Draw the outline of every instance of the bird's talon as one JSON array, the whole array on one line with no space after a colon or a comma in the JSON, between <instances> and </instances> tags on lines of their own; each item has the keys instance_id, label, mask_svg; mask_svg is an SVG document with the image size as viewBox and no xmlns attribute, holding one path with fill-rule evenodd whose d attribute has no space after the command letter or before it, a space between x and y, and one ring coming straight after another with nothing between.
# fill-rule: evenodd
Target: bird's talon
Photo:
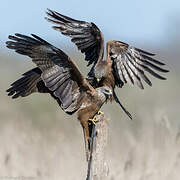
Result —
<instances>
[{"instance_id":1,"label":"bird's talon","mask_svg":"<svg viewBox=\"0 0 180 180\"><path fill-rule=\"evenodd\" d=\"M105 112L99 111L98 110L98 115L103 115L104 113Z\"/></svg>"},{"instance_id":2,"label":"bird's talon","mask_svg":"<svg viewBox=\"0 0 180 180\"><path fill-rule=\"evenodd\" d=\"M90 123L91 121L95 126L98 121L96 118L96 116L94 116L93 119L89 119Z\"/></svg>"}]
</instances>

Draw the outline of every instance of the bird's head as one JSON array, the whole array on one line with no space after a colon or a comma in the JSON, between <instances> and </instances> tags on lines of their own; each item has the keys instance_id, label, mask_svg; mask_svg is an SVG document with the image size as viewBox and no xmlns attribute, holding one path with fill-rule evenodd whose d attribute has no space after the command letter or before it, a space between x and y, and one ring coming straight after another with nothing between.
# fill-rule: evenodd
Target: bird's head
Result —
<instances>
[{"instance_id":1,"label":"bird's head","mask_svg":"<svg viewBox=\"0 0 180 180\"><path fill-rule=\"evenodd\" d=\"M105 74L103 69L101 70L98 71L98 70L95 71L95 75L97 83L99 83L104 76L104 74Z\"/></svg>"},{"instance_id":2,"label":"bird's head","mask_svg":"<svg viewBox=\"0 0 180 180\"><path fill-rule=\"evenodd\" d=\"M99 88L100 92L103 97L104 101L106 101L112 98L113 94L111 88L110 88L106 86L103 86Z\"/></svg>"},{"instance_id":3,"label":"bird's head","mask_svg":"<svg viewBox=\"0 0 180 180\"><path fill-rule=\"evenodd\" d=\"M106 76L107 78L108 72L107 65L108 65L106 61L105 60L103 61L97 65L95 66L94 71L94 76L95 76L98 83L102 80L101 79L105 78Z\"/></svg>"}]
</instances>

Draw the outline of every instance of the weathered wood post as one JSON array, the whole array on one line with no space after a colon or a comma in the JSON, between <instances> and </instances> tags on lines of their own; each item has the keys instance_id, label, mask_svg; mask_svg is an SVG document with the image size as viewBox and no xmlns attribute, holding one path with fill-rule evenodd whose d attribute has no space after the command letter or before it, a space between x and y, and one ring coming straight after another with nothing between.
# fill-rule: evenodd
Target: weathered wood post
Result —
<instances>
[{"instance_id":1,"label":"weathered wood post","mask_svg":"<svg viewBox=\"0 0 180 180\"><path fill-rule=\"evenodd\" d=\"M86 180L105 180L105 179L108 175L108 166L105 160L105 152L107 144L108 132L108 119L103 116L105 115L101 114L102 115L96 115L98 121L95 126L93 123L93 125L91 137L90 155L90 159L88 161L88 167L87 176Z\"/></svg>"}]
</instances>

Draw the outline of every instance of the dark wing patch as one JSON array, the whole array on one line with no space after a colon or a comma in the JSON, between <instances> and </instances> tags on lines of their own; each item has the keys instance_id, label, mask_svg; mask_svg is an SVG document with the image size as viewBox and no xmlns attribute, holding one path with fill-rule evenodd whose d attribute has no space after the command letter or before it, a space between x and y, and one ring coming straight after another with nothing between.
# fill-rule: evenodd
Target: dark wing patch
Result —
<instances>
[{"instance_id":1,"label":"dark wing patch","mask_svg":"<svg viewBox=\"0 0 180 180\"><path fill-rule=\"evenodd\" d=\"M85 53L85 60L88 61L88 66L92 64L93 63L97 63L98 59L102 59L104 51L104 39L102 34L98 27L93 23L89 23L84 21L79 21L66 16L60 14L54 11L48 9L47 14L50 17L45 19L49 20L47 21L57 24L57 26L53 26L54 29L59 31L64 35L71 37L71 41L74 42L82 53Z\"/></svg>"},{"instance_id":2,"label":"dark wing patch","mask_svg":"<svg viewBox=\"0 0 180 180\"><path fill-rule=\"evenodd\" d=\"M112 67L113 69L113 73L115 78L116 84L118 87L122 87L124 84L128 82L130 84L136 84L142 89L144 88L141 80L143 79L148 85L152 86L152 84L148 77L146 76L145 72L147 72L159 79L163 80L167 79L157 73L156 71L162 72L164 73L169 72L169 71L160 67L161 66L165 65L165 64L149 56L154 56L155 54L150 53L143 50L132 47L125 43L118 41L109 41L107 44L108 48L107 49L107 55L109 59L113 61Z\"/></svg>"},{"instance_id":3,"label":"dark wing patch","mask_svg":"<svg viewBox=\"0 0 180 180\"><path fill-rule=\"evenodd\" d=\"M53 91L55 96L60 99L61 102L63 102L62 104L62 108L65 109L66 109L71 105L73 96L72 92L72 88L69 87L73 85L73 83L77 83L73 81L70 73L68 70L64 71L60 66L56 65L53 66L53 67L47 70L42 74L42 78L45 83L45 86L48 87L49 90Z\"/></svg>"},{"instance_id":4,"label":"dark wing patch","mask_svg":"<svg viewBox=\"0 0 180 180\"><path fill-rule=\"evenodd\" d=\"M34 37L30 37L20 34L15 34L15 36L9 36L9 40L10 39L14 41L7 41L7 47L14 50L19 53L31 57L33 62L38 66L42 72L41 77L45 85L49 90L51 94L55 99L59 99L60 104L64 111L69 112L69 109L74 112L76 109L77 99L73 97L72 85L78 89L85 89L91 88L89 84L85 80L75 64L64 52L50 44L36 35L31 35ZM80 93L79 90L76 91ZM73 107L70 105L73 104Z\"/></svg>"},{"instance_id":5,"label":"dark wing patch","mask_svg":"<svg viewBox=\"0 0 180 180\"><path fill-rule=\"evenodd\" d=\"M12 96L13 100L15 98L28 96L29 95L35 92L48 92L48 90L43 83L41 79L41 75L42 71L38 68L35 68L23 74L23 77L19 79L13 83L12 83L10 88L7 90L8 94L8 96Z\"/></svg>"}]
</instances>

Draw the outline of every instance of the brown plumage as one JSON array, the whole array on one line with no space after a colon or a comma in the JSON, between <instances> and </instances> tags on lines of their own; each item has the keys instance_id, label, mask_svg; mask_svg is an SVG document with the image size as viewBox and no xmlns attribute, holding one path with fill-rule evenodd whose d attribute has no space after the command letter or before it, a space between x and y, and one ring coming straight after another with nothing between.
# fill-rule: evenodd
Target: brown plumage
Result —
<instances>
[{"instance_id":1,"label":"brown plumage","mask_svg":"<svg viewBox=\"0 0 180 180\"><path fill-rule=\"evenodd\" d=\"M127 83L134 85L137 84L141 89L145 89L142 82L143 79L149 86L153 86L151 82L145 73L147 72L158 79L164 80L167 79L160 75L156 71L164 73L168 72L168 70L161 68L165 64L151 57L156 55L137 48L135 48L125 43L118 41L111 41L107 42L106 47L106 51L107 57L104 58L104 40L103 35L99 28L93 23L90 23L83 21L76 20L58 13L54 11L48 9L47 13L48 17L47 19L48 21L56 24L56 26L53 26L54 29L61 32L62 34L70 37L72 42L76 44L78 48L81 52L85 54L85 58L88 62L88 65L93 64L91 69L88 75L88 79L92 82L91 84L98 87L106 85L113 91L113 95L112 99L115 99L116 102L120 104L120 105L127 115L131 118L130 113L123 107L115 93L114 89L117 87L121 88Z\"/></svg>"},{"instance_id":2,"label":"brown plumage","mask_svg":"<svg viewBox=\"0 0 180 180\"><path fill-rule=\"evenodd\" d=\"M92 87L88 82L83 76L74 62L61 50L55 47L39 37L35 35L31 37L20 34L15 34L15 36L9 36L10 41L6 42L8 48L13 49L20 54L29 56L32 60L37 66L37 67L23 74L23 77L11 84L11 87L7 91L12 98L24 97L36 92L44 93L48 93L56 100L60 106L66 113L71 114L77 111L78 118L80 121L84 131L85 140L86 144L86 151L89 147L89 141L90 137L88 125L88 121L93 118L107 99L109 99L112 94L111 89L105 86L97 88Z\"/></svg>"},{"instance_id":3,"label":"brown plumage","mask_svg":"<svg viewBox=\"0 0 180 180\"><path fill-rule=\"evenodd\" d=\"M158 79L165 80L163 76L159 75L156 71L164 73L168 72L168 70L161 68L165 64L153 58L154 54L145 51L131 46L125 43L118 41L109 41L106 45L106 57L104 57L104 38L102 33L98 27L94 23L90 23L83 21L76 20L53 11L49 10L47 12L48 18L46 18L48 21L56 24L53 28L59 31L64 35L70 37L72 42L75 43L80 51L85 54L85 59L88 63L87 66L92 65L91 69L86 79L83 77L73 60L69 57L61 50L55 47L39 37L35 35L31 37L20 34L15 34L15 36L9 36L10 41L7 41L7 47L16 51L17 53L29 56L37 66L37 67L23 74L23 77L13 83L7 91L12 98L25 97L35 92L44 93L49 93L58 103L62 109L64 111L68 114L72 114L76 112L83 128L85 137L86 151L88 151L89 145L90 131L88 127L88 121L94 117L106 100L115 100L121 107L126 114L132 119L131 115L123 106L119 100L115 92L115 87L122 88L127 83L134 85L137 84L142 89L144 89L142 80L152 87L152 84L148 77L145 73L147 72Z\"/></svg>"}]
</instances>

